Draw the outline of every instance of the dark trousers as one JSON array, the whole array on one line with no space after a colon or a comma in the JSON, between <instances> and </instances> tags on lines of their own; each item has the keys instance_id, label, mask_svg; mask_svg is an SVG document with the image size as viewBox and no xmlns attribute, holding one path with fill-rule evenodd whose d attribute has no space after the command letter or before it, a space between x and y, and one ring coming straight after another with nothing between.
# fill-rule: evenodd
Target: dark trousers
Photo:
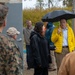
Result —
<instances>
[{"instance_id":1,"label":"dark trousers","mask_svg":"<svg viewBox=\"0 0 75 75\"><path fill-rule=\"evenodd\" d=\"M48 68L35 68L34 71L34 75L48 75Z\"/></svg>"},{"instance_id":2,"label":"dark trousers","mask_svg":"<svg viewBox=\"0 0 75 75\"><path fill-rule=\"evenodd\" d=\"M27 55L26 57L27 61L27 65L29 69L30 67L30 66L31 54L30 45L26 45L26 49Z\"/></svg>"}]
</instances>

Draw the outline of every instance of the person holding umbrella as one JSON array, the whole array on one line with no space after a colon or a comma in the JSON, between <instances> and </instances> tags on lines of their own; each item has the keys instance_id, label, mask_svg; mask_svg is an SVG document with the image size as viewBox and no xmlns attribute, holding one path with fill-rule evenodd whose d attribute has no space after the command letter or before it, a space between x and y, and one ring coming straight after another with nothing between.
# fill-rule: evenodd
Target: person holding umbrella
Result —
<instances>
[{"instance_id":1,"label":"person holding umbrella","mask_svg":"<svg viewBox=\"0 0 75 75\"><path fill-rule=\"evenodd\" d=\"M67 53L75 51L74 50L74 46L75 48L74 41L74 35L73 31L69 25L67 24L67 20L65 19L60 19L60 25L54 29L52 35L51 39L54 44L56 47L55 54L57 66L57 71L59 69L61 62L63 58Z\"/></svg>"}]
</instances>

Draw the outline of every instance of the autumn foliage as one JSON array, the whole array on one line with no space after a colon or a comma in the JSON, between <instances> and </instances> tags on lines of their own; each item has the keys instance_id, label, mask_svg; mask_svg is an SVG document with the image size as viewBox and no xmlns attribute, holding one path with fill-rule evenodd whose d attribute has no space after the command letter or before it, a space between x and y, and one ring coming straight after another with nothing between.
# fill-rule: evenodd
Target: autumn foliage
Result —
<instances>
[{"instance_id":1,"label":"autumn foliage","mask_svg":"<svg viewBox=\"0 0 75 75\"><path fill-rule=\"evenodd\" d=\"M59 8L54 7L50 9L24 9L23 12L23 25L26 26L26 20L31 20L33 25L35 25L36 22L41 21L42 17L46 14L52 11L57 10L67 10L72 11L72 7L67 8L69 7ZM68 22L71 26L72 24L72 20L68 20ZM59 22L57 22L53 24L57 26L58 24L59 26Z\"/></svg>"}]
</instances>

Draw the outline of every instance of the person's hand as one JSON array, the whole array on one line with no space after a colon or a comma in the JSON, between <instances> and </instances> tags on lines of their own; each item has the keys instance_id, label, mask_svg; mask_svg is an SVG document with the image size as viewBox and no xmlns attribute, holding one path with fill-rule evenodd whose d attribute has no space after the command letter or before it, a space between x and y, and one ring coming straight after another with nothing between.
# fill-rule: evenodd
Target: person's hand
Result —
<instances>
[{"instance_id":1,"label":"person's hand","mask_svg":"<svg viewBox=\"0 0 75 75\"><path fill-rule=\"evenodd\" d=\"M61 32L61 28L59 26L57 33L60 34Z\"/></svg>"}]
</instances>

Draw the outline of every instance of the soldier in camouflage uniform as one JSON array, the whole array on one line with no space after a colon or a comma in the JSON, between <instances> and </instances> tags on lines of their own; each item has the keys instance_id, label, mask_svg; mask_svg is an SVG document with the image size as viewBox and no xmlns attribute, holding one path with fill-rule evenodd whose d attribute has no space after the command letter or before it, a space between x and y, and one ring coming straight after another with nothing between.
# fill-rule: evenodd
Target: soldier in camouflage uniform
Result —
<instances>
[{"instance_id":1,"label":"soldier in camouflage uniform","mask_svg":"<svg viewBox=\"0 0 75 75\"><path fill-rule=\"evenodd\" d=\"M3 4L0 4L0 75L24 75L22 74L23 72L23 67L22 63L23 61L21 57L21 55L18 48L14 42L14 41L10 39L12 38L8 38L6 35L2 34L2 32L6 24L5 25L6 18L5 20L8 11L8 7Z\"/></svg>"}]
</instances>

